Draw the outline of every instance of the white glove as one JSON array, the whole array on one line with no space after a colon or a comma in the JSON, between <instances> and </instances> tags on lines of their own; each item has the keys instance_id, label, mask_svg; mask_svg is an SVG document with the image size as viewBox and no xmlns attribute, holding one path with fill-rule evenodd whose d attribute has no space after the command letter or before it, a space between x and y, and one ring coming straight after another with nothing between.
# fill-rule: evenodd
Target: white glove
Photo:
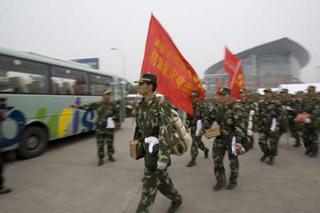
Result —
<instances>
[{"instance_id":1,"label":"white glove","mask_svg":"<svg viewBox=\"0 0 320 213\"><path fill-rule=\"evenodd\" d=\"M306 118L304 121L304 123L308 123L307 124L311 123L311 119L310 118Z\"/></svg>"},{"instance_id":2,"label":"white glove","mask_svg":"<svg viewBox=\"0 0 320 213\"><path fill-rule=\"evenodd\" d=\"M165 170L167 167L167 163L160 161L158 161L157 164L157 169L160 170Z\"/></svg>"},{"instance_id":3,"label":"white glove","mask_svg":"<svg viewBox=\"0 0 320 213\"><path fill-rule=\"evenodd\" d=\"M274 132L276 129L277 123L276 118L274 118L272 119L272 123L270 129L270 130Z\"/></svg>"},{"instance_id":4,"label":"white glove","mask_svg":"<svg viewBox=\"0 0 320 213\"><path fill-rule=\"evenodd\" d=\"M149 153L152 153L153 151L153 146L157 144L159 144L159 142L158 138L152 136L150 137L145 138L144 142L148 144L149 144L149 148L148 149Z\"/></svg>"},{"instance_id":5,"label":"white glove","mask_svg":"<svg viewBox=\"0 0 320 213\"><path fill-rule=\"evenodd\" d=\"M246 152L246 151L242 145L243 144L237 143L236 144L236 139L234 136L232 139L232 154L236 156L239 154L242 154Z\"/></svg>"},{"instance_id":6,"label":"white glove","mask_svg":"<svg viewBox=\"0 0 320 213\"><path fill-rule=\"evenodd\" d=\"M286 106L286 110L291 111L293 110L290 106Z\"/></svg>"},{"instance_id":7,"label":"white glove","mask_svg":"<svg viewBox=\"0 0 320 213\"><path fill-rule=\"evenodd\" d=\"M196 136L200 136L201 135L202 125L202 121L201 120L197 120L196 132Z\"/></svg>"},{"instance_id":8,"label":"white glove","mask_svg":"<svg viewBox=\"0 0 320 213\"><path fill-rule=\"evenodd\" d=\"M233 135L232 140L232 146L231 144L232 151L232 155L233 153L236 157L237 156L236 145L236 139Z\"/></svg>"},{"instance_id":9,"label":"white glove","mask_svg":"<svg viewBox=\"0 0 320 213\"><path fill-rule=\"evenodd\" d=\"M109 128L107 129L112 128L110 129L115 128L115 123L112 117L108 117L107 122L106 128Z\"/></svg>"}]
</instances>

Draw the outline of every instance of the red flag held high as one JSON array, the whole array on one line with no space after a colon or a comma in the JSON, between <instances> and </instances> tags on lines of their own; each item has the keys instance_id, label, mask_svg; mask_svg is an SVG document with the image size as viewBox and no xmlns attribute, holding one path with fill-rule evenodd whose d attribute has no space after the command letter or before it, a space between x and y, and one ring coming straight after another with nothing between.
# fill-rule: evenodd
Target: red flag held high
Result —
<instances>
[{"instance_id":1,"label":"red flag held high","mask_svg":"<svg viewBox=\"0 0 320 213\"><path fill-rule=\"evenodd\" d=\"M245 88L245 84L243 70L243 64L241 60L235 55L231 53L228 49L229 48L225 48L225 53L224 68L227 73L228 73L229 77L229 87L231 90L231 95L235 98L239 99L240 97L239 93L240 89Z\"/></svg>"},{"instance_id":2,"label":"red flag held high","mask_svg":"<svg viewBox=\"0 0 320 213\"><path fill-rule=\"evenodd\" d=\"M152 73L157 75L158 83L157 91L167 97L171 103L180 109L192 115L193 112L191 95L192 91L198 91L202 100L205 96L205 91L198 76L193 68L181 54L168 34L155 17L152 14L150 21L149 29L146 44L144 58L142 66L141 74L146 73Z\"/></svg>"}]
</instances>

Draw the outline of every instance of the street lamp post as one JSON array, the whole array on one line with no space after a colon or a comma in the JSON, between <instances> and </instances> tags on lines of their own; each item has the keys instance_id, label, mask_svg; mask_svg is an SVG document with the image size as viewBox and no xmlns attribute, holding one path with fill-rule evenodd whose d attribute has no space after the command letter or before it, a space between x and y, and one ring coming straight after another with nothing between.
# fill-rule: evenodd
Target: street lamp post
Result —
<instances>
[{"instance_id":1,"label":"street lamp post","mask_svg":"<svg viewBox=\"0 0 320 213\"><path fill-rule=\"evenodd\" d=\"M119 51L122 57L122 75L124 76L122 76L125 80L126 76L126 69L125 65L126 67L125 59L125 55L123 50L118 48L110 48L110 50L117 51Z\"/></svg>"},{"instance_id":2,"label":"street lamp post","mask_svg":"<svg viewBox=\"0 0 320 213\"><path fill-rule=\"evenodd\" d=\"M126 84L125 80L126 76L126 70L125 55L123 50L118 48L110 48L110 50L117 51L119 51L122 57L122 80L120 80L120 97L121 95L120 102L120 120L123 121L126 116L126 105L125 101L126 91Z\"/></svg>"}]
</instances>

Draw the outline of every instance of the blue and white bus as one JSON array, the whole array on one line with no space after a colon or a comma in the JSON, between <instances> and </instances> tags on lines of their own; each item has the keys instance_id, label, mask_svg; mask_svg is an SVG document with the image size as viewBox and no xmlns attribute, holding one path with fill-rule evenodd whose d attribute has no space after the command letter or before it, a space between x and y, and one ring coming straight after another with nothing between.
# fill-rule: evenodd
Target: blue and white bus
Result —
<instances>
[{"instance_id":1,"label":"blue and white bus","mask_svg":"<svg viewBox=\"0 0 320 213\"><path fill-rule=\"evenodd\" d=\"M69 61L57 59L33 53L0 48L0 97L7 97L7 119L0 124L1 138L1 151L17 150L19 155L25 158L31 158L39 155L45 150L48 141L91 131L95 129L94 123L96 115L95 111L81 111L69 107L73 104L85 104L101 100L100 94L107 89L112 91L114 101L118 103L119 109L119 113L117 126L119 127L125 116L125 105L123 102L126 94L124 81L115 75L97 70L81 64Z\"/></svg>"}]
</instances>

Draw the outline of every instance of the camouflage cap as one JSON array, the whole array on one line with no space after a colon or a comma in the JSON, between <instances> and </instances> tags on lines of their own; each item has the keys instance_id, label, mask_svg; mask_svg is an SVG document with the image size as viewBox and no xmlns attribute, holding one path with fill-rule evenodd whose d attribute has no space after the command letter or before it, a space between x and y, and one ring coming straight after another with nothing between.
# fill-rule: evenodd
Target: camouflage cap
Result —
<instances>
[{"instance_id":1,"label":"camouflage cap","mask_svg":"<svg viewBox=\"0 0 320 213\"><path fill-rule=\"evenodd\" d=\"M262 91L265 93L272 93L273 92L271 88L266 88Z\"/></svg>"},{"instance_id":2,"label":"camouflage cap","mask_svg":"<svg viewBox=\"0 0 320 213\"><path fill-rule=\"evenodd\" d=\"M146 73L142 75L138 81L134 81L134 83L148 83L157 84L157 76L153 74L147 73Z\"/></svg>"},{"instance_id":3,"label":"camouflage cap","mask_svg":"<svg viewBox=\"0 0 320 213\"><path fill-rule=\"evenodd\" d=\"M231 93L230 89L225 87L223 88L221 88L219 92L219 95L223 95L222 96L226 95L230 95Z\"/></svg>"},{"instance_id":4,"label":"camouflage cap","mask_svg":"<svg viewBox=\"0 0 320 213\"><path fill-rule=\"evenodd\" d=\"M282 89L281 89L280 93L283 94L288 94L288 89L284 88Z\"/></svg>"},{"instance_id":5,"label":"camouflage cap","mask_svg":"<svg viewBox=\"0 0 320 213\"><path fill-rule=\"evenodd\" d=\"M313 85L309 85L311 86L308 86L307 90L310 91L315 91L316 89L317 88Z\"/></svg>"},{"instance_id":6,"label":"camouflage cap","mask_svg":"<svg viewBox=\"0 0 320 213\"><path fill-rule=\"evenodd\" d=\"M238 91L241 93L247 93L247 89L245 88L243 88Z\"/></svg>"},{"instance_id":7,"label":"camouflage cap","mask_svg":"<svg viewBox=\"0 0 320 213\"><path fill-rule=\"evenodd\" d=\"M109 90L104 90L106 91L102 92L102 95L107 95L111 94L111 91Z\"/></svg>"}]
</instances>

